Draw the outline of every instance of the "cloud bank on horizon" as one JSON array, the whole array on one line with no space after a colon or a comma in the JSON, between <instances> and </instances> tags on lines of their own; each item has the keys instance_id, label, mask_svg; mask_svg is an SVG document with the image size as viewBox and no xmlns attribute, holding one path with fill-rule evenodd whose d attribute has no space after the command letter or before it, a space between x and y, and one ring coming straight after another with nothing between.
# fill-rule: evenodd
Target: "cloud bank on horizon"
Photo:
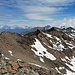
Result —
<instances>
[{"instance_id":1,"label":"cloud bank on horizon","mask_svg":"<svg viewBox=\"0 0 75 75\"><path fill-rule=\"evenodd\" d=\"M75 0L0 0L0 28L2 28L4 26L8 26L12 28L17 27L25 28L27 26L35 27L38 26L44 26L48 25L60 27L58 26L70 26L75 28Z\"/></svg>"}]
</instances>

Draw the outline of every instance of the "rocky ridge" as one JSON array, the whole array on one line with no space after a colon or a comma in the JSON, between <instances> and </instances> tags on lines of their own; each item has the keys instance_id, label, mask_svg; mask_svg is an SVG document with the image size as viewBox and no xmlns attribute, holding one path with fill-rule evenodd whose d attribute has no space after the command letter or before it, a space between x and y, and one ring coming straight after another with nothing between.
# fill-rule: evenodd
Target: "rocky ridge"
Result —
<instances>
[{"instance_id":1,"label":"rocky ridge","mask_svg":"<svg viewBox=\"0 0 75 75\"><path fill-rule=\"evenodd\" d=\"M72 36L58 28L52 28L44 32L40 30L35 30L37 31L29 33L26 35L21 35L14 33L5 32L1 33L0 38L0 43L1 59L1 66L5 61L4 65L5 63L4 67L10 68L11 68L12 71L16 72L14 75L18 75L17 74L18 73L18 74L19 75L21 75L20 70L22 70L22 67L20 67L19 63L23 62L22 64L24 65L25 64L24 68L23 66L23 70L27 69L26 70L27 74L23 71L22 75L25 75L29 74L30 75L70 75L68 74L73 75L75 75L75 42L74 33L72 34L71 32ZM7 72L4 72L4 70L6 68L1 67L0 69L0 73L4 75L9 74L7 75L12 74L13 75L12 73L12 72L10 74L9 69ZM30 74L30 70L31 72L35 72L32 74ZM2 73L2 69L3 71L4 73ZM37 69L37 71L34 70ZM37 74L35 74L36 71ZM11 64L9 63L12 62ZM29 69L28 67L29 65ZM19 74L18 72L20 72ZM22 61L19 61L20 60ZM8 67L7 66L8 64ZM18 68L15 68L16 67Z\"/></svg>"}]
</instances>

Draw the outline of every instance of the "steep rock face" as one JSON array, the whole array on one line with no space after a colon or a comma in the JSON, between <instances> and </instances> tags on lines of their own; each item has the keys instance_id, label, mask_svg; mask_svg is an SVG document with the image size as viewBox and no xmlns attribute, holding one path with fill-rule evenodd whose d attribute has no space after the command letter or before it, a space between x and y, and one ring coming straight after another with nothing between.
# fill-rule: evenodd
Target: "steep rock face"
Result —
<instances>
[{"instance_id":1,"label":"steep rock face","mask_svg":"<svg viewBox=\"0 0 75 75\"><path fill-rule=\"evenodd\" d=\"M40 30L38 30L34 32L30 33L26 35L20 35L15 33L3 32L0 36L0 51L2 52L0 58L2 55L2 60L4 61L0 61L2 62L0 63L5 62L8 60L12 60L13 64L12 65L15 70L17 70L17 69L19 65L16 64L18 63L14 63L15 61L20 60L24 61L25 63L33 65L38 68L37 64L38 65L43 69L43 68L47 69L48 73L48 74L45 75L68 75L70 74L71 75L75 75L75 41L74 37L69 35L58 28L52 28L52 29L45 32L44 32ZM38 71L38 75L43 75L45 74L42 74L45 72L43 71ZM9 67L11 72L11 65L9 65L8 67L8 69ZM33 74L31 75L35 75L37 74ZM41 73L42 72L43 72L43 73Z\"/></svg>"}]
</instances>

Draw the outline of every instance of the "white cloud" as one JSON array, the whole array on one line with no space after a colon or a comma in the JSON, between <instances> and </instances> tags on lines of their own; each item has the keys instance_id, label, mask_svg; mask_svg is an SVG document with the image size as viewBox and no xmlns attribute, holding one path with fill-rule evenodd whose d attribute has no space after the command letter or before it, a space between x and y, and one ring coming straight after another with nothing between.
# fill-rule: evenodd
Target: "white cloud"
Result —
<instances>
[{"instance_id":1,"label":"white cloud","mask_svg":"<svg viewBox=\"0 0 75 75\"><path fill-rule=\"evenodd\" d=\"M69 9L67 7L63 7L61 6L66 6L71 4L75 2L75 0L35 0L37 1L33 0L17 0L17 4L16 7L20 8L24 13L24 17L28 18L26 19L37 20L45 20L43 21L47 20L45 21L50 20L50 22L53 18L54 20L54 15L61 15L62 14L64 10ZM57 6L58 6L58 7L57 8ZM63 15L64 17L64 14Z\"/></svg>"},{"instance_id":2,"label":"white cloud","mask_svg":"<svg viewBox=\"0 0 75 75\"><path fill-rule=\"evenodd\" d=\"M71 27L75 28L75 18L68 18L70 19L65 18L62 20L54 21L54 22L50 24L53 26L59 27L63 26L67 27Z\"/></svg>"},{"instance_id":3,"label":"white cloud","mask_svg":"<svg viewBox=\"0 0 75 75\"><path fill-rule=\"evenodd\" d=\"M63 9L61 8L50 7L44 6L37 6L31 5L33 6L25 6L25 8L22 7L22 11L23 10L25 14L23 15L27 18L33 20L47 20L45 21L49 20L51 20L49 21L53 20L52 15L54 15L58 13L58 11L61 11Z\"/></svg>"},{"instance_id":4,"label":"white cloud","mask_svg":"<svg viewBox=\"0 0 75 75\"><path fill-rule=\"evenodd\" d=\"M12 29L17 28L15 27L26 28L26 26L31 27L43 26L50 25L54 27L59 27L63 26L67 27L71 27L75 28L75 18L68 18L70 19L64 18L63 20L53 21L51 24L49 20L44 21L40 21L34 20L36 21L32 20L13 20L7 23L7 26L11 28ZM1 28L6 25L3 25L6 23L3 24L0 24L0 28Z\"/></svg>"},{"instance_id":5,"label":"white cloud","mask_svg":"<svg viewBox=\"0 0 75 75\"><path fill-rule=\"evenodd\" d=\"M39 0L35 1L36 0L26 1L28 0L24 1L22 0L20 1L21 0L17 1L17 3L16 7L21 9L24 13L24 17L28 18L26 19L39 20L52 20L53 19L52 15L55 15L59 13L59 12L62 13L62 10L66 10L65 9L61 7L47 6L48 2L47 4L42 4Z\"/></svg>"},{"instance_id":6,"label":"white cloud","mask_svg":"<svg viewBox=\"0 0 75 75\"><path fill-rule=\"evenodd\" d=\"M44 21L49 20L50 21L54 19L47 17L49 16L43 16L42 14L32 13L28 13L30 14L25 14L25 17L29 18L27 19L36 20L46 20Z\"/></svg>"},{"instance_id":7,"label":"white cloud","mask_svg":"<svg viewBox=\"0 0 75 75\"><path fill-rule=\"evenodd\" d=\"M47 20L45 21L49 20L51 21L52 19L53 21L52 15L56 13L59 13L57 12L62 10L62 8L49 7L45 6L28 6L24 7L28 10L25 10L23 7L23 11L28 14L23 15L26 17L26 18L34 20Z\"/></svg>"},{"instance_id":8,"label":"white cloud","mask_svg":"<svg viewBox=\"0 0 75 75\"><path fill-rule=\"evenodd\" d=\"M46 4L46 3L51 5L52 6L66 6L74 3L75 1L75 0L38 0L41 2Z\"/></svg>"},{"instance_id":9,"label":"white cloud","mask_svg":"<svg viewBox=\"0 0 75 75\"><path fill-rule=\"evenodd\" d=\"M26 10L26 12L24 8L22 8L24 11L25 12L35 13L33 12L37 13L50 13L50 14L57 11L61 10L61 8L50 7L44 6L36 6L32 5L34 6L25 6Z\"/></svg>"}]
</instances>

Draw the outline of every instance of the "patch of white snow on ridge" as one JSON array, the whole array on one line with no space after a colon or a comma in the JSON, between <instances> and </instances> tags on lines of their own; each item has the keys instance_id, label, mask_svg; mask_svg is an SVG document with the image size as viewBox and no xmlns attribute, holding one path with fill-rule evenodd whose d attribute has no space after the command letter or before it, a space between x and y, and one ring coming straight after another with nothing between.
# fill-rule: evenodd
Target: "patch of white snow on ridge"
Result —
<instances>
[{"instance_id":1,"label":"patch of white snow on ridge","mask_svg":"<svg viewBox=\"0 0 75 75\"><path fill-rule=\"evenodd\" d=\"M61 60L67 62L65 58L61 58Z\"/></svg>"},{"instance_id":2,"label":"patch of white snow on ridge","mask_svg":"<svg viewBox=\"0 0 75 75\"><path fill-rule=\"evenodd\" d=\"M4 57L4 54L2 54L2 57Z\"/></svg>"},{"instance_id":3,"label":"patch of white snow on ridge","mask_svg":"<svg viewBox=\"0 0 75 75\"><path fill-rule=\"evenodd\" d=\"M48 68L44 67L34 63L28 63L33 65L39 67L41 67L48 70Z\"/></svg>"},{"instance_id":4,"label":"patch of white snow on ridge","mask_svg":"<svg viewBox=\"0 0 75 75\"><path fill-rule=\"evenodd\" d=\"M61 74L61 73L57 67L54 68L58 71L57 72Z\"/></svg>"},{"instance_id":5,"label":"patch of white snow on ridge","mask_svg":"<svg viewBox=\"0 0 75 75\"><path fill-rule=\"evenodd\" d=\"M66 55L65 58L69 60L69 59Z\"/></svg>"},{"instance_id":6,"label":"patch of white snow on ridge","mask_svg":"<svg viewBox=\"0 0 75 75\"><path fill-rule=\"evenodd\" d=\"M64 47L62 44L58 45L58 46L55 44L53 44L53 49L60 51L63 51Z\"/></svg>"},{"instance_id":7,"label":"patch of white snow on ridge","mask_svg":"<svg viewBox=\"0 0 75 75\"><path fill-rule=\"evenodd\" d=\"M46 46L52 49L52 47L47 45L45 42L43 42Z\"/></svg>"},{"instance_id":8,"label":"patch of white snow on ridge","mask_svg":"<svg viewBox=\"0 0 75 75\"><path fill-rule=\"evenodd\" d=\"M23 61L21 59L17 59L17 61Z\"/></svg>"},{"instance_id":9,"label":"patch of white snow on ridge","mask_svg":"<svg viewBox=\"0 0 75 75\"><path fill-rule=\"evenodd\" d=\"M42 57L40 57L40 61L44 63L45 62Z\"/></svg>"},{"instance_id":10,"label":"patch of white snow on ridge","mask_svg":"<svg viewBox=\"0 0 75 75\"><path fill-rule=\"evenodd\" d=\"M72 70L75 70L75 58L74 56L71 60L70 64L74 65L72 66L68 64L65 65L69 66Z\"/></svg>"},{"instance_id":11,"label":"patch of white snow on ridge","mask_svg":"<svg viewBox=\"0 0 75 75\"><path fill-rule=\"evenodd\" d=\"M75 38L75 34L71 34L72 37ZM74 39L73 38L73 40L74 40Z\"/></svg>"},{"instance_id":12,"label":"patch of white snow on ridge","mask_svg":"<svg viewBox=\"0 0 75 75\"><path fill-rule=\"evenodd\" d=\"M70 40L68 43L68 41L63 39L63 41L67 44L70 49L71 49L75 48L75 47Z\"/></svg>"},{"instance_id":13,"label":"patch of white snow on ridge","mask_svg":"<svg viewBox=\"0 0 75 75\"><path fill-rule=\"evenodd\" d=\"M69 43L67 41L66 44L70 46L67 46L71 49L75 48L75 47L71 42Z\"/></svg>"},{"instance_id":14,"label":"patch of white snow on ridge","mask_svg":"<svg viewBox=\"0 0 75 75\"><path fill-rule=\"evenodd\" d=\"M70 64L74 65L72 66L68 64L65 64L72 69L74 71L75 71L75 58L74 56L71 60ZM67 70L67 74L64 75L75 75L75 72L71 72L72 71Z\"/></svg>"},{"instance_id":15,"label":"patch of white snow on ridge","mask_svg":"<svg viewBox=\"0 0 75 75\"><path fill-rule=\"evenodd\" d=\"M66 55L65 58L61 58L61 60L67 62L67 60L70 61L70 60Z\"/></svg>"},{"instance_id":16,"label":"patch of white snow on ridge","mask_svg":"<svg viewBox=\"0 0 75 75\"><path fill-rule=\"evenodd\" d=\"M64 69L64 67L59 67L60 70Z\"/></svg>"},{"instance_id":17,"label":"patch of white snow on ridge","mask_svg":"<svg viewBox=\"0 0 75 75\"><path fill-rule=\"evenodd\" d=\"M61 44L57 46L57 50L59 50L63 51L64 46Z\"/></svg>"},{"instance_id":18,"label":"patch of white snow on ridge","mask_svg":"<svg viewBox=\"0 0 75 75\"><path fill-rule=\"evenodd\" d=\"M11 56L13 56L12 51L9 50L8 52L9 52Z\"/></svg>"},{"instance_id":19,"label":"patch of white snow on ridge","mask_svg":"<svg viewBox=\"0 0 75 75\"><path fill-rule=\"evenodd\" d=\"M7 57L5 57L5 59L10 59Z\"/></svg>"},{"instance_id":20,"label":"patch of white snow on ridge","mask_svg":"<svg viewBox=\"0 0 75 75\"><path fill-rule=\"evenodd\" d=\"M36 51L33 49L31 49L37 56L44 57L44 56L49 59L52 60L56 60L56 59L52 54L48 52L46 48L43 47L43 46L38 39L35 38L36 42L35 43L34 41L35 45L32 45L30 46L34 48L38 51ZM45 55L44 53L45 51Z\"/></svg>"},{"instance_id":21,"label":"patch of white snow on ridge","mask_svg":"<svg viewBox=\"0 0 75 75\"><path fill-rule=\"evenodd\" d=\"M61 43L61 41L58 37L54 36L55 37L57 41Z\"/></svg>"},{"instance_id":22,"label":"patch of white snow on ridge","mask_svg":"<svg viewBox=\"0 0 75 75\"><path fill-rule=\"evenodd\" d=\"M75 75L75 73L68 70L66 70L67 72L67 73L63 75Z\"/></svg>"},{"instance_id":23,"label":"patch of white snow on ridge","mask_svg":"<svg viewBox=\"0 0 75 75\"><path fill-rule=\"evenodd\" d=\"M51 35L47 33L42 33L45 34L47 37L52 38L52 35Z\"/></svg>"},{"instance_id":24,"label":"patch of white snow on ridge","mask_svg":"<svg viewBox=\"0 0 75 75\"><path fill-rule=\"evenodd\" d=\"M57 45L55 44L53 44L53 49L57 49Z\"/></svg>"}]
</instances>

